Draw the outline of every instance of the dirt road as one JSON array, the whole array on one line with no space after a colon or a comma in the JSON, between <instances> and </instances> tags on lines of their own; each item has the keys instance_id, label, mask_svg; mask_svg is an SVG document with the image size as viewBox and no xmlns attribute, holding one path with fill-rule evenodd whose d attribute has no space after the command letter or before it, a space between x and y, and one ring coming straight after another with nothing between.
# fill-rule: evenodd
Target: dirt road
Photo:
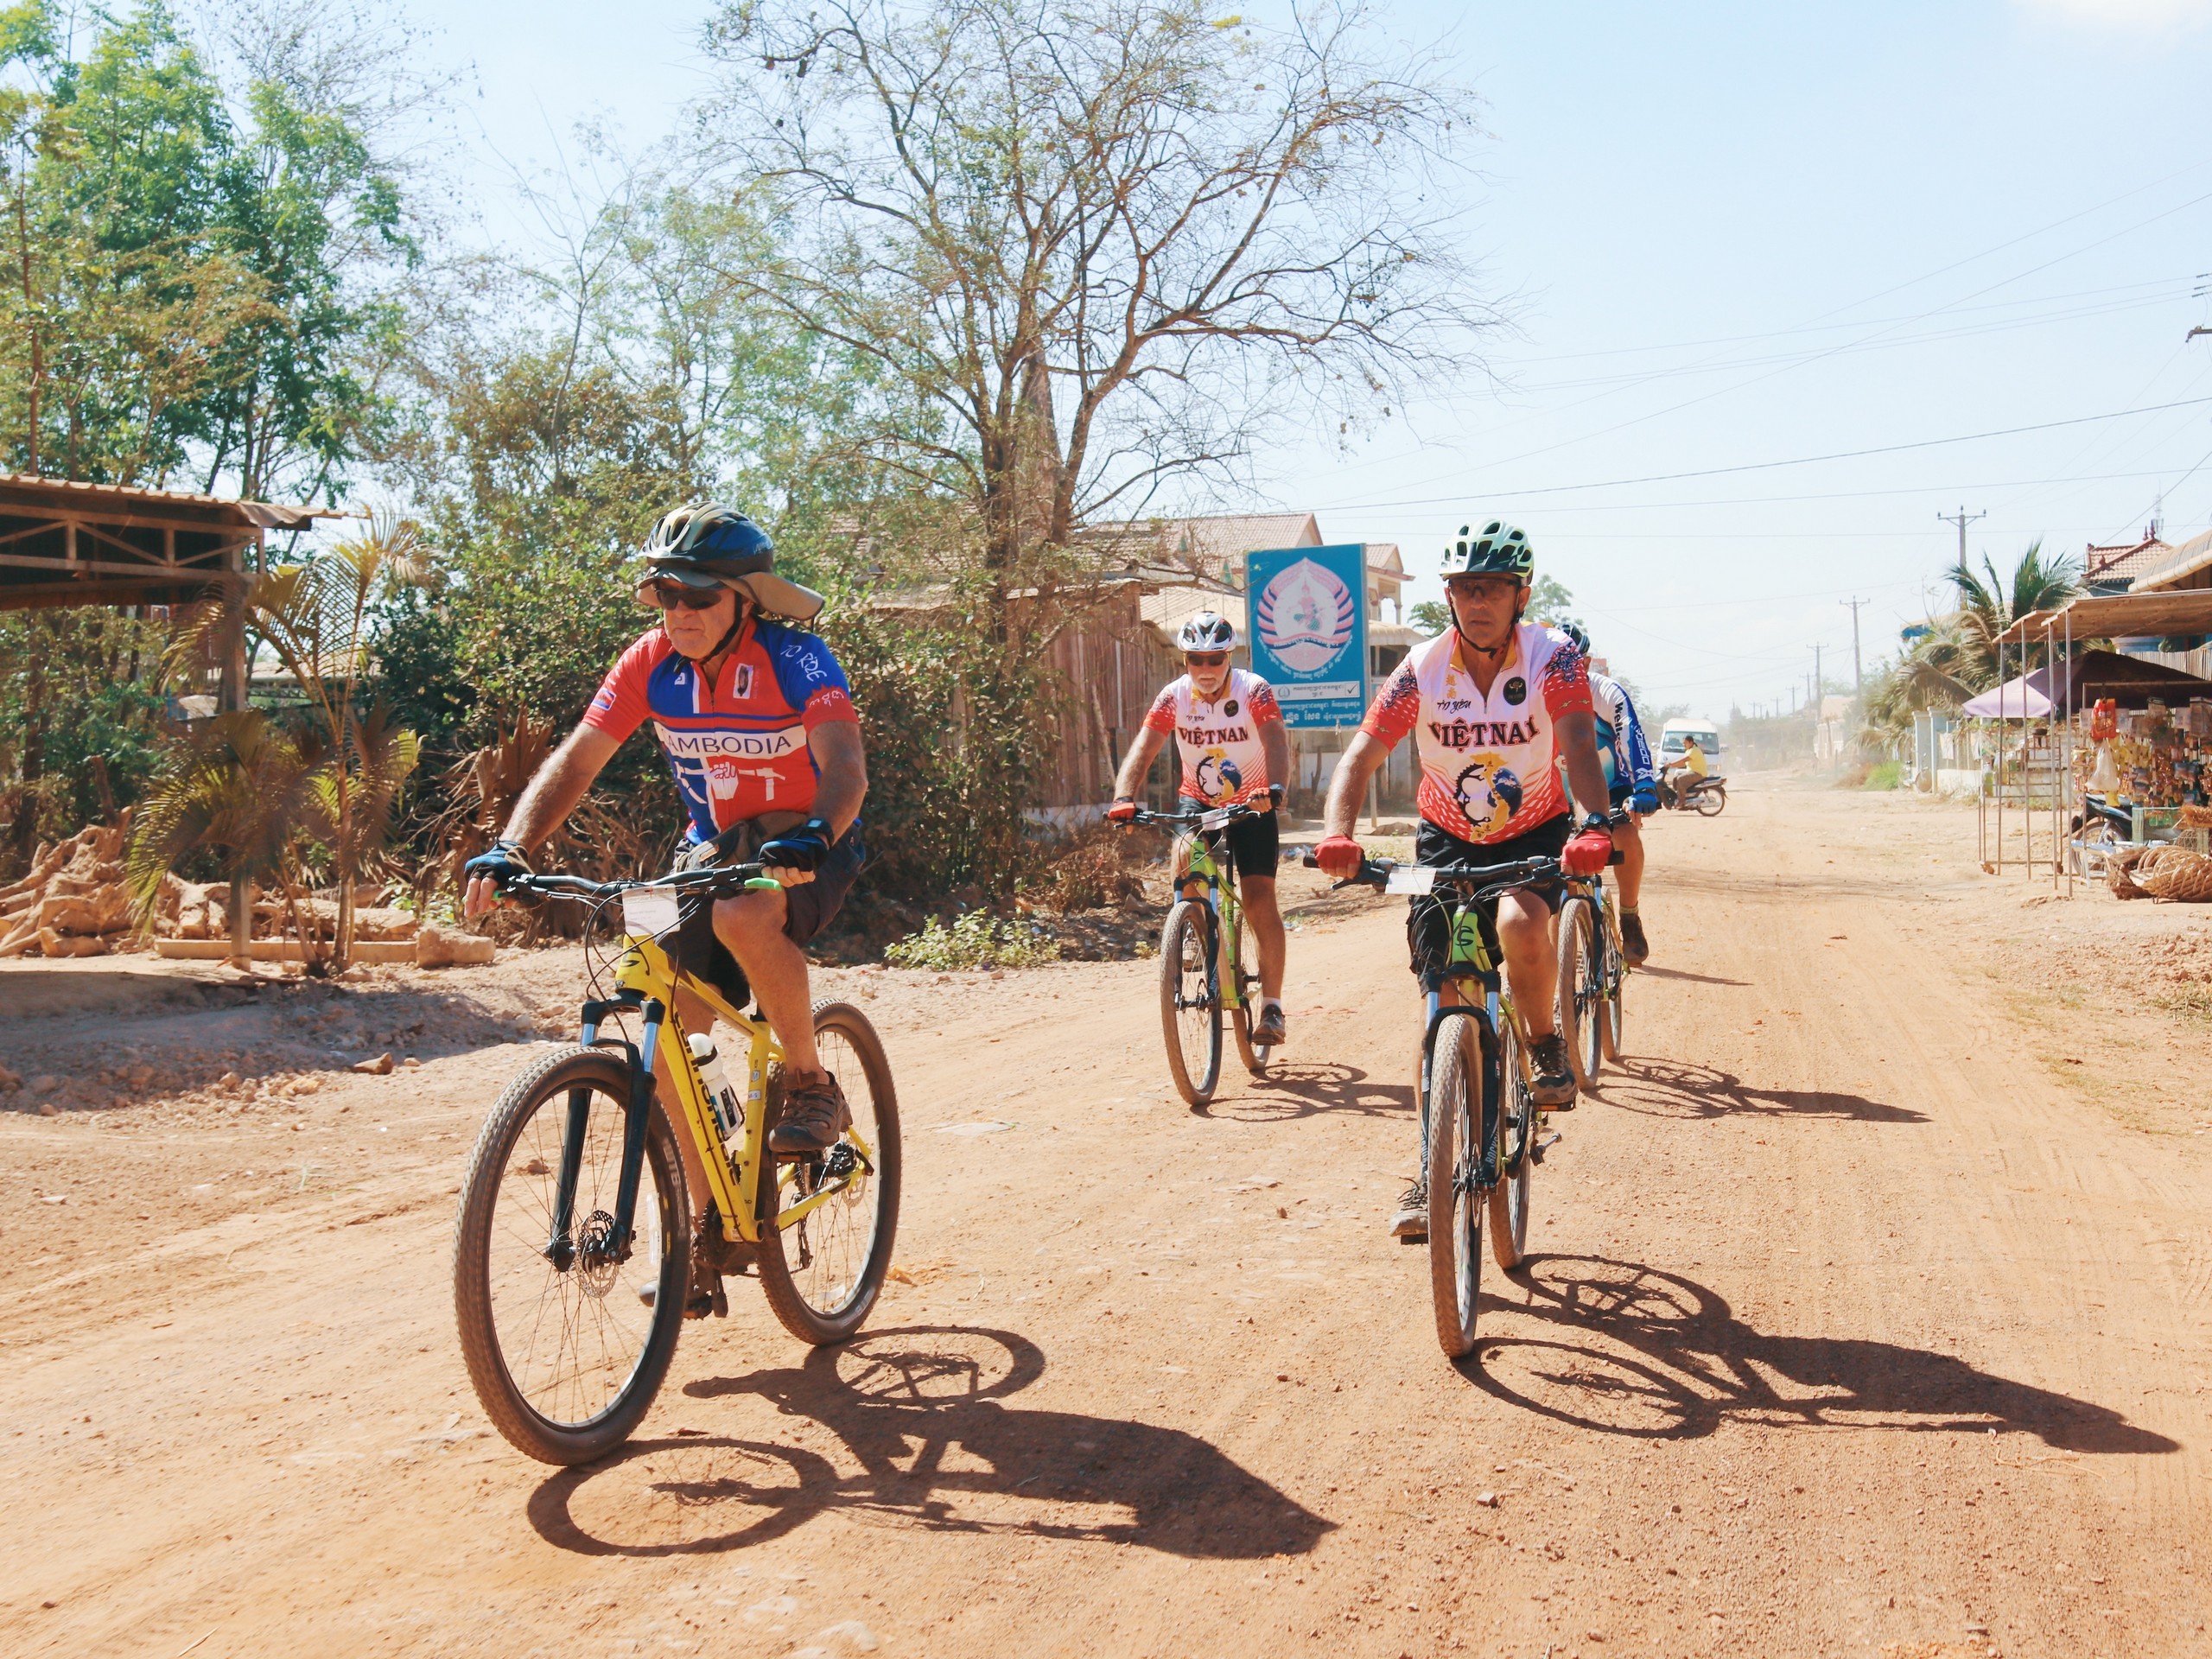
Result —
<instances>
[{"instance_id":1,"label":"dirt road","mask_svg":"<svg viewBox=\"0 0 2212 1659\"><path fill-rule=\"evenodd\" d=\"M478 980L219 996L132 1020L12 976L0 988L46 1066L75 1033L144 1055L146 1096L198 1087L213 1020L245 1067L307 1075L279 1038L310 1029L422 1052L423 1066L241 1106L219 1091L0 1119L0 1648L10 1653L1178 1655L2174 1655L2212 1652L2206 1448L2212 1402L2212 1139L2206 1027L2164 1014L2100 1027L2094 1079L2066 1065L2075 1009L2001 968L1980 933L2058 923L1972 870L1959 817L1897 801L1745 787L1720 819L1654 825L1653 969L1632 982L1629 1070L1574 1115L1537 1180L1534 1269L1518 1284L1491 1274L1478 1358L1454 1370L1434 1344L1421 1253L1387 1239L1382 1222L1410 1166L1412 999L1395 902L1345 901L1306 916L1293 943L1292 1044L1280 1072L1192 1115L1166 1094L1147 963L1080 964L988 977L840 973L884 1028L903 1091L910 1161L896 1284L861 1343L809 1354L734 1281L732 1318L687 1327L667 1389L626 1458L566 1473L528 1463L486 1432L459 1365L448 1294L451 1192L483 1107L524 1057L512 1020L573 1001L574 957L534 955Z\"/></svg>"}]
</instances>

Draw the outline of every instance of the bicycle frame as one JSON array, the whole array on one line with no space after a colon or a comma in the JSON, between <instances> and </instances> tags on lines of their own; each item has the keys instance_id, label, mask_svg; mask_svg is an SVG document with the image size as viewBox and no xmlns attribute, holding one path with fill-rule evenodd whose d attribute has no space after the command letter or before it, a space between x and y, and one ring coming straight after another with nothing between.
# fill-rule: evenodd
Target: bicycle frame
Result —
<instances>
[{"instance_id":1,"label":"bicycle frame","mask_svg":"<svg viewBox=\"0 0 2212 1659\"><path fill-rule=\"evenodd\" d=\"M1238 941L1241 898L1236 881L1233 861L1217 861L1208 836L1202 831L1191 836L1189 859L1175 883L1176 896L1203 904L1212 917L1216 935L1216 989L1225 1014L1243 1006Z\"/></svg>"},{"instance_id":2,"label":"bicycle frame","mask_svg":"<svg viewBox=\"0 0 2212 1659\"><path fill-rule=\"evenodd\" d=\"M707 982L679 969L654 935L627 935L613 977L618 995L583 1004L581 1043L587 1047L620 1046L628 1059L632 1090L610 1250L620 1259L628 1259L634 1236L634 1217L656 1080L653 1063L664 1046L664 1027L677 1039L667 1052L678 1125L692 1138L726 1241L758 1243L768 1071L783 1053L766 1020L739 1010ZM673 1007L678 988L698 997L747 1039L742 1132L727 1148L709 1094ZM573 1230L575 1196L588 1126L587 1102L575 1092L570 1100L546 1256L564 1268L576 1255ZM779 1230L795 1224L874 1166L874 1152L854 1128L845 1133L857 1155L849 1169L836 1168L843 1142L828 1154L829 1178L799 1202L776 1212L770 1224ZM602 1039L600 1027L611 1014L639 1010L644 1020L639 1041Z\"/></svg>"},{"instance_id":3,"label":"bicycle frame","mask_svg":"<svg viewBox=\"0 0 2212 1659\"><path fill-rule=\"evenodd\" d=\"M1483 941L1478 901L1463 894L1454 905L1451 919L1449 957L1435 987L1424 986L1425 1026L1418 1079L1423 1139L1427 1139L1429 1065L1438 1027L1449 1014L1467 1012L1478 1014L1484 1054L1484 1077L1482 1150L1478 1185L1487 1192L1515 1172L1499 1168L1498 1113L1503 1096L1497 1034L1510 1020L1526 1052L1526 1034L1502 972ZM1444 1004L1440 990L1446 982L1462 987L1463 1001L1455 1005ZM1466 988L1479 988L1480 999L1465 997Z\"/></svg>"}]
</instances>

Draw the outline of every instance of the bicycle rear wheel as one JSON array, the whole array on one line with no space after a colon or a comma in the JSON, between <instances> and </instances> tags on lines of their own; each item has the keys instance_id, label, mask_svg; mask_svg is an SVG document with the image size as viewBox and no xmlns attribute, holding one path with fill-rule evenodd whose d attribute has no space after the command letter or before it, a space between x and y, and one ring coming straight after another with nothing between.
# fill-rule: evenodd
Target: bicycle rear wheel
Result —
<instances>
[{"instance_id":1,"label":"bicycle rear wheel","mask_svg":"<svg viewBox=\"0 0 2212 1659\"><path fill-rule=\"evenodd\" d=\"M630 1249L620 1249L613 1236L632 1083L626 1062L607 1052L573 1046L545 1056L510 1084L484 1123L462 1184L454 1260L456 1319L464 1358L478 1398L501 1435L526 1455L553 1465L575 1465L604 1455L625 1440L647 1410L664 1376L679 1332L689 1283L690 1216L674 1134L657 1101L652 1107ZM565 1141L573 1144L577 1170L571 1220L558 1240L553 1225Z\"/></svg>"},{"instance_id":2,"label":"bicycle rear wheel","mask_svg":"<svg viewBox=\"0 0 2212 1659\"><path fill-rule=\"evenodd\" d=\"M1429 1077L1429 1134L1426 1173L1429 1209L1428 1249L1433 1314L1440 1343L1448 1357L1460 1358L1473 1349L1481 1271L1481 1231L1485 1195L1480 1185L1483 1071L1479 1028L1472 1015L1452 1013L1438 1022L1431 1051Z\"/></svg>"},{"instance_id":3,"label":"bicycle rear wheel","mask_svg":"<svg viewBox=\"0 0 2212 1659\"><path fill-rule=\"evenodd\" d=\"M1169 909L1160 944L1160 997L1163 1029L1171 1076L1179 1094L1192 1108L1206 1105L1217 1084L1222 1055L1222 1008L1216 978L1212 917L1205 906L1194 900L1179 899Z\"/></svg>"},{"instance_id":4,"label":"bicycle rear wheel","mask_svg":"<svg viewBox=\"0 0 2212 1659\"><path fill-rule=\"evenodd\" d=\"M1602 1014L1594 906L1587 897L1570 896L1560 909L1558 924L1556 1004L1560 1034L1566 1041L1573 1077L1580 1090L1592 1089L1602 1065L1603 1053L1599 1027Z\"/></svg>"},{"instance_id":5,"label":"bicycle rear wheel","mask_svg":"<svg viewBox=\"0 0 2212 1659\"><path fill-rule=\"evenodd\" d=\"M1272 1046L1255 1045L1250 1040L1261 992L1260 977L1256 970L1255 944L1249 920L1240 905L1237 912L1236 963L1239 996L1233 1022L1240 1058L1247 1071L1255 1076L1262 1074L1272 1053Z\"/></svg>"},{"instance_id":6,"label":"bicycle rear wheel","mask_svg":"<svg viewBox=\"0 0 2212 1659\"><path fill-rule=\"evenodd\" d=\"M1601 919L1607 934L1603 955L1605 979L1608 992L1599 1024L1605 1060L1616 1065L1621 1065L1624 1029L1624 988L1629 976L1618 926L1618 913L1609 903Z\"/></svg>"},{"instance_id":7,"label":"bicycle rear wheel","mask_svg":"<svg viewBox=\"0 0 2212 1659\"><path fill-rule=\"evenodd\" d=\"M890 1267L899 1204L902 1153L894 1085L880 1039L864 1014L848 1003L823 1002L814 1008L815 1034L822 1065L837 1077L854 1120L850 1133L823 1154L772 1160L773 1186L764 1170L758 1270L771 1309L793 1337L817 1345L844 1340L857 1332L877 1299ZM773 1224L773 1216L840 1182L846 1183L806 1216L780 1230Z\"/></svg>"},{"instance_id":8,"label":"bicycle rear wheel","mask_svg":"<svg viewBox=\"0 0 2212 1659\"><path fill-rule=\"evenodd\" d=\"M1498 1128L1500 1182L1489 1197L1489 1219L1493 1256L1502 1271L1516 1271L1525 1262L1535 1144L1541 1128L1540 1111L1531 1091L1518 1035L1510 1017L1496 1037L1494 1065L1485 1070L1485 1084L1502 1103Z\"/></svg>"}]
</instances>

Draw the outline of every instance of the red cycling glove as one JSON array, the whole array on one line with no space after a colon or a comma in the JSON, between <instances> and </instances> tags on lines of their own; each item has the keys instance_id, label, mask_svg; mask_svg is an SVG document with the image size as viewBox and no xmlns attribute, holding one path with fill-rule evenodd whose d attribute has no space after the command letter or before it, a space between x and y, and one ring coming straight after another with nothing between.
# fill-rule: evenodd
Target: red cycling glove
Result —
<instances>
[{"instance_id":1,"label":"red cycling glove","mask_svg":"<svg viewBox=\"0 0 2212 1659\"><path fill-rule=\"evenodd\" d=\"M1613 849L1610 835L1597 830L1583 830L1567 842L1560 856L1560 864L1569 875L1587 876L1599 874L1607 868Z\"/></svg>"},{"instance_id":2,"label":"red cycling glove","mask_svg":"<svg viewBox=\"0 0 2212 1659\"><path fill-rule=\"evenodd\" d=\"M1117 798L1107 809L1106 817L1111 821L1122 823L1133 822L1138 810L1137 802L1128 798Z\"/></svg>"},{"instance_id":3,"label":"red cycling glove","mask_svg":"<svg viewBox=\"0 0 2212 1659\"><path fill-rule=\"evenodd\" d=\"M1357 841L1347 836L1331 836L1321 841L1315 849L1315 864L1326 874L1338 880L1349 879L1357 874L1364 862L1363 850Z\"/></svg>"}]
</instances>

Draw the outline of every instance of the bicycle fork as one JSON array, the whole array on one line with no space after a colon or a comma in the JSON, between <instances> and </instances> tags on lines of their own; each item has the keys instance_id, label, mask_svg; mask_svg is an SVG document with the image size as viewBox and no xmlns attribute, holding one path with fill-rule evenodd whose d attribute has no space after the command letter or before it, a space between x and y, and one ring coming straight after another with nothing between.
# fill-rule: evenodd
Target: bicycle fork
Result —
<instances>
[{"instance_id":1,"label":"bicycle fork","mask_svg":"<svg viewBox=\"0 0 2212 1659\"><path fill-rule=\"evenodd\" d=\"M629 1055L630 1096L625 1119L623 1150L614 1214L603 1230L587 1222L585 1253L599 1261L626 1262L632 1253L636 1204L640 1185L654 1088L653 1065L666 1007L658 999L645 999L641 1005L645 1021L638 1045L623 1044ZM566 1272L575 1262L580 1249L575 1237L575 1204L588 1128L590 1090L575 1088L569 1092L550 1236L543 1255L558 1270ZM586 1003L581 1041L588 1047L595 1044L601 1020L617 1007L640 1006L628 997Z\"/></svg>"}]
</instances>

